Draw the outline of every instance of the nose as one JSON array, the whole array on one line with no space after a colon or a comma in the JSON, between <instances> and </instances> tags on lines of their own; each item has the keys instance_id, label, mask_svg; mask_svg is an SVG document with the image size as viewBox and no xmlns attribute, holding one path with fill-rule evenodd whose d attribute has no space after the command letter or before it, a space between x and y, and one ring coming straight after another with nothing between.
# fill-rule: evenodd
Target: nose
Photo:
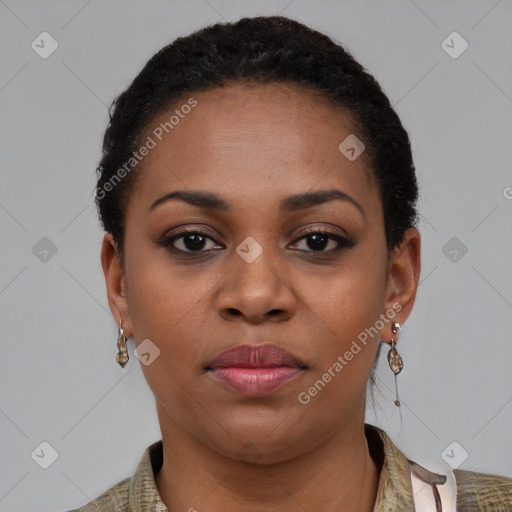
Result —
<instances>
[{"instance_id":1,"label":"nose","mask_svg":"<svg viewBox=\"0 0 512 512\"><path fill-rule=\"evenodd\" d=\"M222 282L222 287L217 296L217 308L220 315L228 321L240 321L255 324L271 321L283 321L293 316L297 306L296 298L282 275L286 272L276 264L276 259L267 250L262 252L260 256L250 263L245 261L237 255L233 268Z\"/></svg>"}]
</instances>

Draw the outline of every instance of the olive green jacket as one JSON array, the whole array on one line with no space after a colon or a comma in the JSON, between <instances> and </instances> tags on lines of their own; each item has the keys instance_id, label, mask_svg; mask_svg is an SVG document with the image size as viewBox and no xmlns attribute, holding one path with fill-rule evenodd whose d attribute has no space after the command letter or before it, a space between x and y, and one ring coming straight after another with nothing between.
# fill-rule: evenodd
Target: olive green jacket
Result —
<instances>
[{"instance_id":1,"label":"olive green jacket","mask_svg":"<svg viewBox=\"0 0 512 512\"><path fill-rule=\"evenodd\" d=\"M144 453L133 476L125 479L116 484L87 505L68 512L164 512L168 510L161 500L155 482L155 477L163 462L162 440L149 446ZM410 462L394 444L384 431L372 425L365 424L365 431L370 451L380 469L380 476L374 512L411 512L416 511L410 472ZM512 478L455 469L453 473L456 481L456 500L457 512L512 512ZM420 467L420 472L427 481L433 482L440 475Z\"/></svg>"}]
</instances>

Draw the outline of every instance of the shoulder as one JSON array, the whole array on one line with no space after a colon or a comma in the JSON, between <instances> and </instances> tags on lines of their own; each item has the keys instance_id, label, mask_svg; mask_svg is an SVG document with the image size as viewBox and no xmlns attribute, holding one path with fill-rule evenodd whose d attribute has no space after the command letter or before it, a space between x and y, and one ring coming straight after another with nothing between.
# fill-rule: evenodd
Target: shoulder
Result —
<instances>
[{"instance_id":1,"label":"shoulder","mask_svg":"<svg viewBox=\"0 0 512 512\"><path fill-rule=\"evenodd\" d=\"M92 501L80 508L67 511L68 512L129 512L129 498L130 478L126 478L116 484Z\"/></svg>"},{"instance_id":2,"label":"shoulder","mask_svg":"<svg viewBox=\"0 0 512 512\"><path fill-rule=\"evenodd\" d=\"M155 480L155 475L161 467L163 460L163 448L162 439L155 442L146 448L141 458L133 475L122 480L104 492L95 499L80 508L67 511L68 512L128 512L138 510L149 510L151 505L158 505L160 508L152 508L151 510L160 510L162 504L158 492Z\"/></svg>"},{"instance_id":3,"label":"shoulder","mask_svg":"<svg viewBox=\"0 0 512 512\"><path fill-rule=\"evenodd\" d=\"M456 469L453 472L455 476L457 485L457 508L458 512L507 512L512 510L512 478L496 475Z\"/></svg>"}]
</instances>

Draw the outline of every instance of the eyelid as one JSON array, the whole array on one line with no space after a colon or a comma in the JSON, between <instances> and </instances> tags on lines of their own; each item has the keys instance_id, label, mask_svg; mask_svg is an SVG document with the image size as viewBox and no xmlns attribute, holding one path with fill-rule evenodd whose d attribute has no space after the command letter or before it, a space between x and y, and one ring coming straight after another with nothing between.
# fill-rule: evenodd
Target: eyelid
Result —
<instances>
[{"instance_id":1,"label":"eyelid","mask_svg":"<svg viewBox=\"0 0 512 512\"><path fill-rule=\"evenodd\" d=\"M332 228L329 228L324 225L314 224L313 226L305 227L307 228L302 228L293 234L294 237L307 235L308 234L317 232L324 233L342 238L349 238L348 233L342 228L336 228L342 230L344 234L333 232Z\"/></svg>"},{"instance_id":2,"label":"eyelid","mask_svg":"<svg viewBox=\"0 0 512 512\"><path fill-rule=\"evenodd\" d=\"M200 225L194 225L194 227L187 226L175 227L169 235L165 235L161 238L166 239L176 238L180 235L193 234L203 234L207 236L216 242L218 242L218 239L222 239L222 236L220 235L214 230L206 226Z\"/></svg>"}]
</instances>

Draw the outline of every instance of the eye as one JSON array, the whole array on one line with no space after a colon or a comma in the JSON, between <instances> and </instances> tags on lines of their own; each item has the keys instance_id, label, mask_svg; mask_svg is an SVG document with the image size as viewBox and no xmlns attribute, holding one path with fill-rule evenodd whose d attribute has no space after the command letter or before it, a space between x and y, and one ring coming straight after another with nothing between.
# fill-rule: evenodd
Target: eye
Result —
<instances>
[{"instance_id":1,"label":"eye","mask_svg":"<svg viewBox=\"0 0 512 512\"><path fill-rule=\"evenodd\" d=\"M218 249L223 247L217 244L212 238L212 233L195 229L181 229L180 231L171 235L167 235L157 242L158 245L165 247L174 252L180 253L194 253L205 252Z\"/></svg>"},{"instance_id":2,"label":"eye","mask_svg":"<svg viewBox=\"0 0 512 512\"><path fill-rule=\"evenodd\" d=\"M356 244L353 241L317 227L312 229L311 229L305 233L294 243L296 245L305 239L306 248L299 247L300 251L308 252L327 253L333 253L343 249L352 247ZM335 245L328 250L324 249L330 245Z\"/></svg>"},{"instance_id":3,"label":"eye","mask_svg":"<svg viewBox=\"0 0 512 512\"><path fill-rule=\"evenodd\" d=\"M171 251L178 254L204 253L225 248L214 241L216 235L210 231L204 230L186 228L182 228L177 232L165 236L156 243L160 246L167 248ZM307 231L298 239L293 243L299 251L304 252L326 254L331 254L339 251L345 248L349 248L355 245L353 241L317 227ZM329 245L334 246L325 251Z\"/></svg>"}]
</instances>

